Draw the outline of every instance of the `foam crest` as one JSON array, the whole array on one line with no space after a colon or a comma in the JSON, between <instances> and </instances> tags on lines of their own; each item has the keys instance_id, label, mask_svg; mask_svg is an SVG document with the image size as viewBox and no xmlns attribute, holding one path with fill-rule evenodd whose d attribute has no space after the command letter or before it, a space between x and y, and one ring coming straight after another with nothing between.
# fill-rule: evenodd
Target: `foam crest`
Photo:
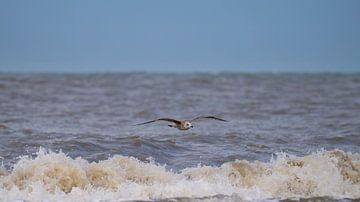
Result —
<instances>
[{"instance_id":1,"label":"foam crest","mask_svg":"<svg viewBox=\"0 0 360 202\"><path fill-rule=\"evenodd\" d=\"M134 158L117 155L105 160L97 162L89 162L81 158L71 158L61 152L57 153L40 149L35 158L21 157L11 170L0 169L0 201L10 201L19 199L32 201L51 200L49 201L68 200L85 201L122 199L127 200L140 200L185 197L205 197L219 195L236 196L242 199L287 198L298 197L305 198L326 196L336 198L360 198L360 155L347 153L340 150L322 151L303 157L290 156L284 153L278 154L276 158L267 163L257 161L251 162L240 160L226 163L219 167L201 166L185 169L179 172L168 171L164 166L158 165L153 162L148 163L142 162Z\"/></svg>"}]
</instances>

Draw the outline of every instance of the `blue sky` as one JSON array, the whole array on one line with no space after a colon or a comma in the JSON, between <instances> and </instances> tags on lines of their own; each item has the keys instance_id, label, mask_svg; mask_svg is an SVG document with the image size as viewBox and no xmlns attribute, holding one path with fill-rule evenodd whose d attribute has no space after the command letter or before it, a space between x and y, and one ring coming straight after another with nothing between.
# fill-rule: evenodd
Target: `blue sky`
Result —
<instances>
[{"instance_id":1,"label":"blue sky","mask_svg":"<svg viewBox=\"0 0 360 202\"><path fill-rule=\"evenodd\" d=\"M213 1L209 0L181 1L92 1L68 0L54 1L50 0L38 1L0 0L0 72L116 72L127 71L170 72L215 72L224 71L259 72L360 72L360 1L356 0L304 0L292 1L284 0Z\"/></svg>"}]
</instances>

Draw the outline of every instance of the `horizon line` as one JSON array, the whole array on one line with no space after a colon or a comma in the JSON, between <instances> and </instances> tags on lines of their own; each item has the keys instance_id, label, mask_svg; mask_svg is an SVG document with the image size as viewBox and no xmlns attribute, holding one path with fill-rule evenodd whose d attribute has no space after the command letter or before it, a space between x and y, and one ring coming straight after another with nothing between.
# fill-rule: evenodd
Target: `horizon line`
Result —
<instances>
[{"instance_id":1,"label":"horizon line","mask_svg":"<svg viewBox=\"0 0 360 202\"><path fill-rule=\"evenodd\" d=\"M192 71L158 71L154 70L150 71L142 70L122 71L120 70L88 71L30 71L11 71L5 70L7 71L0 70L0 75L6 74L11 75L9 74L16 75L39 75L43 74L50 75L84 75L119 74L165 74L163 75L170 74L180 75L187 74L209 74L213 75L230 74L340 74L345 75L356 74L360 74L360 70L358 71L338 71L332 70L322 71L318 70L314 71L302 71L298 70L294 71L279 70L275 71L266 71L262 70L254 71L238 71L232 70L210 71L198 71L200 70Z\"/></svg>"}]
</instances>

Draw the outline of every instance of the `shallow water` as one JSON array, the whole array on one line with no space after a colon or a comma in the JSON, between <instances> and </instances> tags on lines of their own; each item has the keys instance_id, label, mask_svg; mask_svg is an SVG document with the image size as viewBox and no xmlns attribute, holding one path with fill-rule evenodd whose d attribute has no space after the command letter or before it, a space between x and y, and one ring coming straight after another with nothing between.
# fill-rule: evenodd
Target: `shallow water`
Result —
<instances>
[{"instance_id":1,"label":"shallow water","mask_svg":"<svg viewBox=\"0 0 360 202\"><path fill-rule=\"evenodd\" d=\"M47 200L111 200L115 199L134 200L161 199L188 200L220 200L287 199L299 198L346 199L360 198L360 75L316 74L190 74L183 75L164 74L137 74L52 75L43 74L29 75L0 74L0 154L3 166L0 172L0 201L23 199L32 201ZM194 128L188 131L181 131L170 128L163 122L140 126L134 124L160 117L186 118L210 114L229 120L225 123L212 120L194 122Z\"/></svg>"}]
</instances>

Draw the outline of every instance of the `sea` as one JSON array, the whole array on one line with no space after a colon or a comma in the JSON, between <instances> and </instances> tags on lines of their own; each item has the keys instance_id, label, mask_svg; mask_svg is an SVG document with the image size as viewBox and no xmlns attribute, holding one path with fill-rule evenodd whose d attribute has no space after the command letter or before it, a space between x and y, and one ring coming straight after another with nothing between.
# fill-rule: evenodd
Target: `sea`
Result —
<instances>
[{"instance_id":1,"label":"sea","mask_svg":"<svg viewBox=\"0 0 360 202\"><path fill-rule=\"evenodd\" d=\"M195 73L176 74L136 73L55 74L0 73L0 201L183 201L360 201L360 74L306 73ZM187 121L194 117L211 115L224 119L229 122L208 119L193 121L193 128L184 131L169 127L167 121L159 121L143 125L136 124L159 118L173 118Z\"/></svg>"}]
</instances>

